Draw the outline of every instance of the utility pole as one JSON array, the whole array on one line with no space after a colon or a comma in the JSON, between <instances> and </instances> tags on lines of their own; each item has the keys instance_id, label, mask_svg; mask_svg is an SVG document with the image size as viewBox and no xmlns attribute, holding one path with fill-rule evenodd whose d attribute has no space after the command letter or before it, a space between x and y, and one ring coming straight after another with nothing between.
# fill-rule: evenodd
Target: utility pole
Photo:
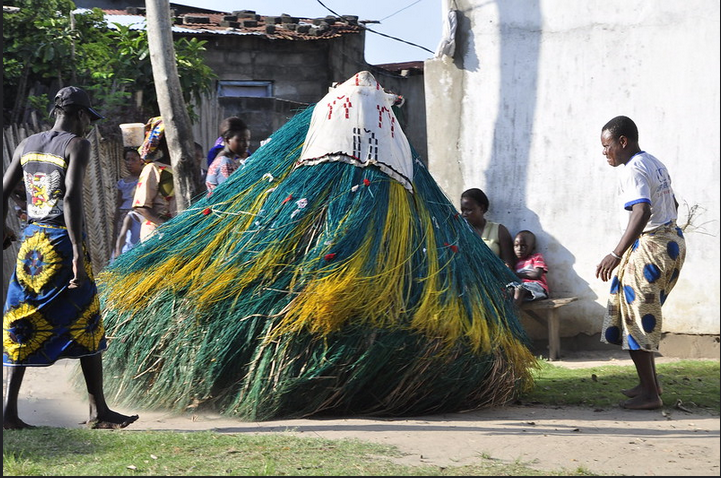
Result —
<instances>
[{"instance_id":1,"label":"utility pole","mask_svg":"<svg viewBox=\"0 0 721 478\"><path fill-rule=\"evenodd\" d=\"M194 160L195 150L190 118L183 97L177 70L172 32L169 0L146 0L146 16L148 41L155 87L160 113L164 123L166 138L174 175L174 186L178 212L185 210L190 206L193 197L201 192L197 189L200 179L200 172Z\"/></svg>"}]
</instances>

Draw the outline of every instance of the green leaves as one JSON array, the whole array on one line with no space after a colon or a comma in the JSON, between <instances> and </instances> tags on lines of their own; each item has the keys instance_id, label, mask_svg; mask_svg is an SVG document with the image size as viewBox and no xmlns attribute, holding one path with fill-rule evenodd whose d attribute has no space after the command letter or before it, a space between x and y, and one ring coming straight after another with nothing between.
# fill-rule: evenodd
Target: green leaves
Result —
<instances>
[{"instance_id":1,"label":"green leaves","mask_svg":"<svg viewBox=\"0 0 721 478\"><path fill-rule=\"evenodd\" d=\"M95 102L103 105L104 116L115 124L128 115L147 117L158 115L158 110L146 30L132 29L126 25L115 23L109 25L100 9L77 11L71 0L16 0L18 12L3 12L3 93L5 105L16 105L12 109L8 106L4 111L5 120L12 122L22 121L29 111L37 110L39 100L29 101L30 86L41 85L47 90L72 83L79 84L91 92ZM177 65L186 104L191 105L193 100L200 100L202 95L211 91L212 80L216 77L210 68L205 65L203 57L206 41L180 38L175 43Z\"/></svg>"}]
</instances>

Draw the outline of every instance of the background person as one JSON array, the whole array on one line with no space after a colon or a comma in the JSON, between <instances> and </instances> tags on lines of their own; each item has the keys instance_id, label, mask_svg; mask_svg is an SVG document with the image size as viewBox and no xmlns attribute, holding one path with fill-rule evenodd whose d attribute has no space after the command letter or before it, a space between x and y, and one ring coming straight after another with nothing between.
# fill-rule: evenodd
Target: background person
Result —
<instances>
[{"instance_id":1,"label":"background person","mask_svg":"<svg viewBox=\"0 0 721 478\"><path fill-rule=\"evenodd\" d=\"M123 246L129 248L136 244L140 239L140 222L132 220L126 222L126 217L128 213L132 212L133 201L140 174L143 168L144 164L136 148L125 148L124 155L124 163L128 174L119 180L116 184L117 189L116 210L114 225L114 236L116 245L122 236ZM111 263L118 254L117 248L115 248L111 257ZM123 231L123 224L128 226L129 228Z\"/></svg>"},{"instance_id":2,"label":"background person","mask_svg":"<svg viewBox=\"0 0 721 478\"><path fill-rule=\"evenodd\" d=\"M222 134L224 148L218 152L217 155L209 167L206 176L206 186L208 194L212 193L213 189L227 180L230 175L245 164L246 159L249 157L248 150L251 134L247 125L239 117L227 118L224 124L225 129Z\"/></svg>"},{"instance_id":3,"label":"background person","mask_svg":"<svg viewBox=\"0 0 721 478\"><path fill-rule=\"evenodd\" d=\"M140 175L133 201L133 210L143 217L140 233L140 241L145 240L161 225L177 214L176 200L174 190L173 170L165 136L164 124L161 117L153 117L148 120L145 127L146 133L144 142L138 149L141 158L145 163Z\"/></svg>"},{"instance_id":4,"label":"background person","mask_svg":"<svg viewBox=\"0 0 721 478\"><path fill-rule=\"evenodd\" d=\"M194 142L194 157L196 165L200 173L200 179L203 185L205 184L205 180L207 173L207 169L203 165L203 161L205 158L204 154L204 150L201 144L197 142Z\"/></svg>"},{"instance_id":5,"label":"background person","mask_svg":"<svg viewBox=\"0 0 721 478\"><path fill-rule=\"evenodd\" d=\"M238 120L242 121L242 119L236 116L232 116L223 119L219 126L219 135L214 144L207 153L207 166L210 167L210 166L220 151L224 149L225 145L224 140L224 135L227 130L230 129L232 123ZM252 153L248 144L246 153L249 157Z\"/></svg>"},{"instance_id":6,"label":"background person","mask_svg":"<svg viewBox=\"0 0 721 478\"><path fill-rule=\"evenodd\" d=\"M143 218L135 211L131 210L125 215L116 239L114 246L114 258L116 258L136 245L140 239L140 229Z\"/></svg>"},{"instance_id":7,"label":"background person","mask_svg":"<svg viewBox=\"0 0 721 478\"><path fill-rule=\"evenodd\" d=\"M462 215L486 244L510 269L514 270L516 259L514 253L512 238L507 228L502 224L489 221L484 217L489 209L489 201L486 195L481 189L476 188L472 188L462 192L460 207Z\"/></svg>"}]
</instances>

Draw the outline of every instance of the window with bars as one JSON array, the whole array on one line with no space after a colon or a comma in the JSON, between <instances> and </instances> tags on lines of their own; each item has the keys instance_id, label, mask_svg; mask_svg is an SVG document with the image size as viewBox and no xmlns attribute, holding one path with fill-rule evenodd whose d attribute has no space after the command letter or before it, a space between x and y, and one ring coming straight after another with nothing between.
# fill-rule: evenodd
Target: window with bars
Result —
<instances>
[{"instance_id":1,"label":"window with bars","mask_svg":"<svg viewBox=\"0 0 721 478\"><path fill-rule=\"evenodd\" d=\"M273 97L273 85L271 81L252 81L236 80L234 81L219 81L218 86L218 97Z\"/></svg>"}]
</instances>

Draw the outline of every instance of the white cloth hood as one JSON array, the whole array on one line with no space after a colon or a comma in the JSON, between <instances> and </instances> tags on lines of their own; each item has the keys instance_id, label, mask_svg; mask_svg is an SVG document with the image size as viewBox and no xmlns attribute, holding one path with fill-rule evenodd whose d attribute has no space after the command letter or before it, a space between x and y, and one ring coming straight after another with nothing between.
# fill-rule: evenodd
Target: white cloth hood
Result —
<instances>
[{"instance_id":1,"label":"white cloth hood","mask_svg":"<svg viewBox=\"0 0 721 478\"><path fill-rule=\"evenodd\" d=\"M340 85L331 89L327 95L316 104L303 148L298 162L299 166L311 165L331 161L342 161L360 167L374 165L390 177L398 181L409 191L413 193L413 164L410 146L391 107L403 98L385 91L370 72L361 71Z\"/></svg>"}]
</instances>

